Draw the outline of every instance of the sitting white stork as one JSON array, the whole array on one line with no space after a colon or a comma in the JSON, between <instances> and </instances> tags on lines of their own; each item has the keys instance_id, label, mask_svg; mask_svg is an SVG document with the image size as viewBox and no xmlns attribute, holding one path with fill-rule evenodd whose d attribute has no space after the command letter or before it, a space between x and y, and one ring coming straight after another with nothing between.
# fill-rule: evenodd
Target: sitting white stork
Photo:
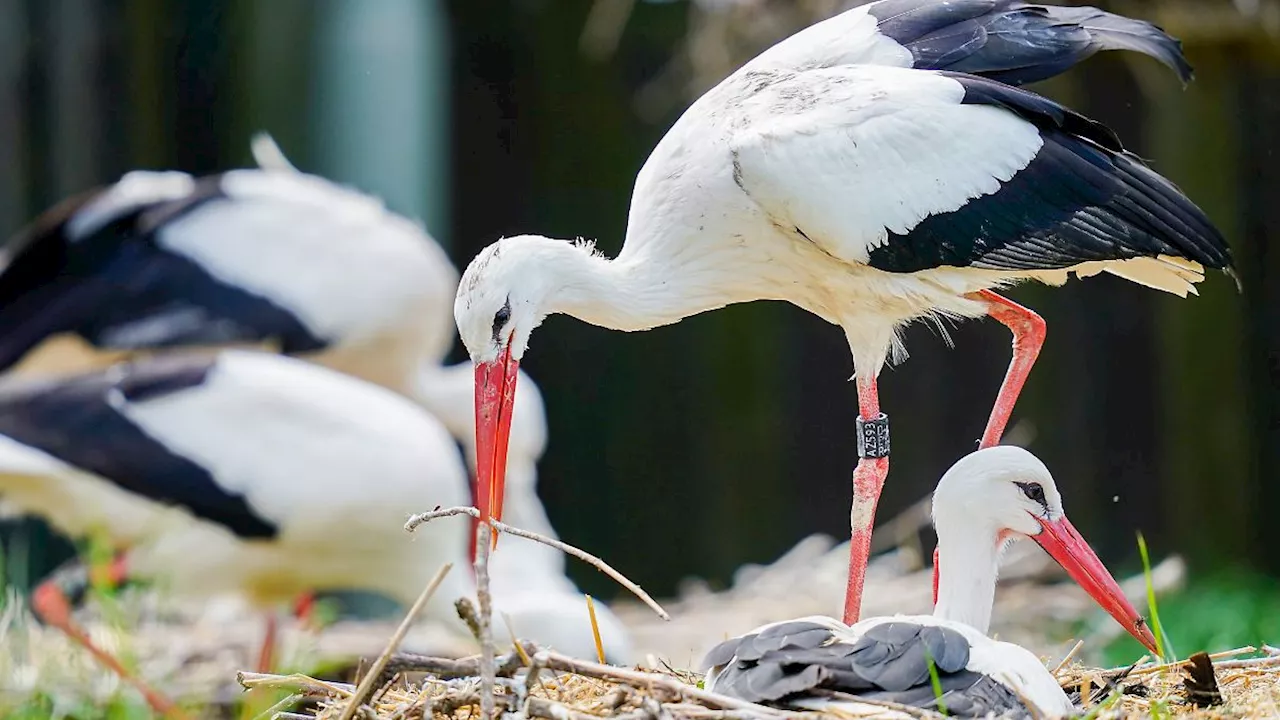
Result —
<instances>
[{"instance_id":1,"label":"sitting white stork","mask_svg":"<svg viewBox=\"0 0 1280 720\"><path fill-rule=\"evenodd\" d=\"M417 405L385 389L302 361L264 353L228 350L215 354L152 358L70 378L41 381L10 378L0 382L0 498L7 508L40 516L72 538L100 531L120 552L115 574L155 582L174 594L202 597L235 592L267 610L317 590L356 589L377 592L409 606L445 561L457 566L423 612L423 618L465 634L452 607L454 599L475 592L467 562L471 545L464 519L431 522L411 538L402 529L410 512L469 503L466 469L446 428ZM561 573L544 573L530 542L519 539L503 550L522 566L493 565L495 608L517 634L583 657L595 658L595 644L584 598ZM58 585L46 582L33 594L33 608L43 618L92 648L87 638L73 626ZM611 661L625 661L630 651L621 623L600 606L601 630ZM94 653L120 673L124 670L100 649ZM168 707L157 693L148 693L157 708Z\"/></svg>"},{"instance_id":2,"label":"sitting white stork","mask_svg":"<svg viewBox=\"0 0 1280 720\"><path fill-rule=\"evenodd\" d=\"M72 334L103 350L160 350L243 342L274 342L283 351L389 388L416 401L443 422L474 462L475 434L471 366L441 366L455 335L451 308L459 275L440 246L417 224L386 209L379 200L293 168L268 135L259 134L251 146L261 169L241 169L199 179L180 172L134 171L110 186L72 197L42 215L0 250L0 369L10 367L50 336ZM519 527L555 537L537 494L537 464L546 444L546 420L538 390L526 376L521 386L521 409L510 456L512 482L518 484ZM538 545L522 563L537 562L549 572L563 572L565 557L553 548Z\"/></svg>"},{"instance_id":3,"label":"sitting white stork","mask_svg":"<svg viewBox=\"0 0 1280 720\"><path fill-rule=\"evenodd\" d=\"M706 655L707 689L741 699L805 709L856 708L860 698L940 710L955 717L1016 716L1057 717L1076 711L1058 683L1036 656L1020 646L987 638L1000 556L1010 541L1028 537L1044 547L1091 596L1144 645L1155 652L1155 638L1095 554L1067 520L1053 478L1040 460L1025 450L1005 445L973 452L955 464L941 479L932 501L941 560L940 594L933 616L900 616L868 618L850 627L831 618L815 617L774 623L716 646Z\"/></svg>"},{"instance_id":4,"label":"sitting white stork","mask_svg":"<svg viewBox=\"0 0 1280 720\"><path fill-rule=\"evenodd\" d=\"M898 333L911 321L993 316L1014 332L1014 356L988 420L980 446L997 444L1044 339L1044 324L1039 316L993 292L1028 279L1053 284L1103 271L1184 297L1211 267L1231 272L1230 248L1205 214L1177 188L1123 148L1112 131L1050 100L983 75L1016 80L1050 76L1096 48L1121 47L1147 52L1184 71L1178 44L1152 26L1089 9L1048 8L1013 2L935 2L888 0L855 8L800 32L765 51L695 101L660 141L636 177L623 247L615 259L605 258L590 245L531 235L503 238L481 251L464 272L455 304L456 322L476 370L481 511L501 511L504 451L516 373L532 333L548 315L562 313L611 330L642 331L738 302L786 300L842 328L852 355L858 394L858 467L854 470L849 577L843 619L857 619L876 506L889 466L889 426L879 404L877 378L891 356L905 356Z\"/></svg>"},{"instance_id":5,"label":"sitting white stork","mask_svg":"<svg viewBox=\"0 0 1280 720\"><path fill-rule=\"evenodd\" d=\"M295 170L267 135L258 135L252 147L261 169L237 170L201 179L178 172L133 171L111 186L72 198L47 212L0 251L0 367L8 367L50 336L69 332L105 350L152 350L270 340L287 352L389 388L418 402L448 429L475 462L474 404L471 365L441 366L454 335L451 307L458 274L439 245L418 225L386 209L377 199ZM564 604L563 590L577 591L565 575L565 556L554 548L523 542L494 561L494 585L526 605L544 605L547 622L576 625L582 607ZM546 419L538 389L526 376L510 451L513 524L554 538L556 534L537 495L537 463L546 445ZM521 582L505 582L507 575L520 575Z\"/></svg>"}]
</instances>

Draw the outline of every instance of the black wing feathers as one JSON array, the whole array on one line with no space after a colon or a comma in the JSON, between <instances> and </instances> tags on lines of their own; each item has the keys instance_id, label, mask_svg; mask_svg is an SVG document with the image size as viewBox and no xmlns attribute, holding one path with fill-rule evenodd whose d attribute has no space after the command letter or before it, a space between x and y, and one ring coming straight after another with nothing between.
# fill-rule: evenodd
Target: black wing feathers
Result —
<instances>
[{"instance_id":1,"label":"black wing feathers","mask_svg":"<svg viewBox=\"0 0 1280 720\"><path fill-rule=\"evenodd\" d=\"M869 252L871 266L891 272L912 272L943 266L971 267L1011 271L1066 268L1083 262L1167 255L1195 261L1209 268L1229 270L1232 256L1223 237L1201 210L1176 187L1123 149L1115 135L1103 126L1039 95L984 78L942 71L965 88L963 103L998 106L1036 126L1043 144L1031 162L991 194L971 199L958 209L927 217L904 235L890 234L888 242Z\"/></svg>"},{"instance_id":2,"label":"black wing feathers","mask_svg":"<svg viewBox=\"0 0 1280 720\"><path fill-rule=\"evenodd\" d=\"M138 403L196 387L204 383L217 358L192 356L154 359L72 377L38 381L15 378L0 381L0 434L46 453L74 467L82 469L152 501L184 507L197 517L222 525L243 538L269 538L276 535L276 527L253 510L243 496L220 486L207 469L176 453L146 433L119 410L120 400Z\"/></svg>"},{"instance_id":3,"label":"black wing feathers","mask_svg":"<svg viewBox=\"0 0 1280 720\"><path fill-rule=\"evenodd\" d=\"M1092 7L1062 7L1030 4L1013 0L881 0L869 6L867 11L878 20L878 31L911 51L915 68L953 71L985 76L1001 82L1018 85L1054 77L1101 50L1127 50L1151 56L1175 71L1184 83L1191 78L1192 70L1182 53L1181 44L1151 23L1115 15Z\"/></svg>"},{"instance_id":4,"label":"black wing feathers","mask_svg":"<svg viewBox=\"0 0 1280 720\"><path fill-rule=\"evenodd\" d=\"M811 622L792 622L766 628L763 632L731 640L714 647L704 660L704 667L724 667L715 681L715 691L750 702L785 703L824 692L896 702L935 709L939 700L930 678L930 664L939 678L942 699L951 714L963 717L980 717L992 712L1025 712L1025 707L1011 691L991 679L965 669L969 660L970 643L960 634L949 628L905 622L889 622L871 627L856 643L841 642L827 627Z\"/></svg>"},{"instance_id":5,"label":"black wing feathers","mask_svg":"<svg viewBox=\"0 0 1280 720\"><path fill-rule=\"evenodd\" d=\"M216 278L195 260L162 247L155 236L168 223L213 202L228 201L222 192L218 175L197 180L194 190L183 198L143 202L113 217L109 223L85 237L69 238L66 223L92 194L73 204L56 207L9 245L7 263L0 263L0 369L9 367L46 338L62 332L75 333L98 347L120 349L154 348L278 339L284 352L295 353L321 349L329 343L315 336L295 315L267 298Z\"/></svg>"}]
</instances>

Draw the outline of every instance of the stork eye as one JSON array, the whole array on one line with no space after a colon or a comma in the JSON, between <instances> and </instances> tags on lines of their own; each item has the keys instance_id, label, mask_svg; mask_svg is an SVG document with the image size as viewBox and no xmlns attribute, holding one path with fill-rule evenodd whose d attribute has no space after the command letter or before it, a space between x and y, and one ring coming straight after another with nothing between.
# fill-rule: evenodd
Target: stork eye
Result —
<instances>
[{"instance_id":1,"label":"stork eye","mask_svg":"<svg viewBox=\"0 0 1280 720\"><path fill-rule=\"evenodd\" d=\"M1047 502L1043 486L1038 483L1023 483L1016 483L1026 497L1031 500L1047 508Z\"/></svg>"},{"instance_id":2,"label":"stork eye","mask_svg":"<svg viewBox=\"0 0 1280 720\"><path fill-rule=\"evenodd\" d=\"M499 341L502 331L510 320L511 316L511 310L509 297L506 302L495 314L493 322L492 331L493 338L495 342Z\"/></svg>"}]
</instances>

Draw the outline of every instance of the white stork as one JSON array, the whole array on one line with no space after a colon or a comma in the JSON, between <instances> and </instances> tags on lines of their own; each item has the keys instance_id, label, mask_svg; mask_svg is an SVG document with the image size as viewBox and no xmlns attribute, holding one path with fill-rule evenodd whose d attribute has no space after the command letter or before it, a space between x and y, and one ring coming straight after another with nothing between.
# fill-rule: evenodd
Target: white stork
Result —
<instances>
[{"instance_id":1,"label":"white stork","mask_svg":"<svg viewBox=\"0 0 1280 720\"><path fill-rule=\"evenodd\" d=\"M981 75L1016 81L1050 76L1098 48L1121 47L1146 52L1185 72L1178 43L1152 26L1090 9L1041 7L1012 2L887 0L851 10L808 28L762 53L694 102L658 144L636 177L623 250L611 261L589 245L530 235L502 239L483 250L463 272L454 317L476 369L478 461L482 511L501 512L505 433L518 366L533 330L549 314L564 313L599 326L626 331L646 330L727 305L763 299L787 301L842 327L853 356L860 411L851 521L852 541L844 620L857 620L876 504L888 469L889 423L879 407L876 379L891 355L904 356L898 333L912 320L992 316L1014 331L1014 356L981 440L983 448L997 443L1044 338L1043 320L991 290L1031 279L1053 284L1104 271L1184 297L1211 267L1231 270L1229 248L1207 217L1172 184L1125 151L1110 130L1050 100Z\"/></svg>"},{"instance_id":2,"label":"white stork","mask_svg":"<svg viewBox=\"0 0 1280 720\"><path fill-rule=\"evenodd\" d=\"M275 341L283 351L384 386L418 402L448 429L471 459L475 454L472 366L441 366L455 334L451 310L458 274L439 245L420 226L386 209L377 199L296 170L266 134L255 136L252 149L260 167L197 179L180 172L133 171L112 185L71 198L43 215L0 251L0 368L10 366L51 335L69 332L104 350L153 350L242 342ZM537 463L546 445L546 419L538 389L527 377L521 385L520 417L515 419L510 457L514 524L553 538L556 534L537 495ZM567 604L556 588L569 588L563 553L542 545L521 543L521 551L494 561L494 580L527 603L544 602L576 618L580 603ZM506 574L525 578L520 582L504 582ZM536 602L530 594L544 591L548 597Z\"/></svg>"},{"instance_id":3,"label":"white stork","mask_svg":"<svg viewBox=\"0 0 1280 720\"><path fill-rule=\"evenodd\" d=\"M302 361L264 353L229 350L214 354L158 357L69 378L38 382L14 377L0 383L0 496L8 509L38 515L72 538L100 532L120 551L114 574L153 581L176 595L201 597L234 592L266 610L316 590L357 589L381 593L408 606L445 561L458 566L425 609L423 618L465 635L451 605L457 597L475 593L467 565L471 544L464 520L447 519L429 523L412 538L401 527L412 510L469 503L467 472L452 437L434 417L396 393ZM546 573L540 553L524 540L508 544L509 564L493 563L495 607L516 633L586 658L595 658L594 638L583 597L561 572ZM75 628L58 584L44 583L32 596L36 613L87 646L118 673L124 670ZM598 608L610 660L625 661L630 651L622 625L604 608ZM158 694L146 691L158 710L168 707ZM269 629L263 663L272 646Z\"/></svg>"},{"instance_id":4,"label":"white stork","mask_svg":"<svg viewBox=\"0 0 1280 720\"><path fill-rule=\"evenodd\" d=\"M706 656L708 689L752 702L778 703L804 709L856 708L859 697L939 710L956 717L1023 715L1059 717L1076 711L1058 683L1035 655L1019 646L990 639L986 634L991 614L1000 556L1011 540L1029 537L1047 550L1090 595L1143 644L1154 652L1154 637L1104 566L1066 518L1058 491L1047 468L1033 454L1017 447L1001 446L977 451L961 459L942 478L933 497L933 515L942 562L939 598L932 616L870 617L850 627L831 618L814 617L771 624L716 646ZM930 679L930 662L937 676L937 688Z\"/></svg>"}]
</instances>

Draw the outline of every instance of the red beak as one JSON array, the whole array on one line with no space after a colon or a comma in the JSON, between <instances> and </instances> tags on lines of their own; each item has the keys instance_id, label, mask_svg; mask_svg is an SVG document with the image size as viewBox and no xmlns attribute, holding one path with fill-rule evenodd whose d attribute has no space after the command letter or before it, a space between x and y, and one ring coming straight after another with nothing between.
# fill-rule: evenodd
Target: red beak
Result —
<instances>
[{"instance_id":1,"label":"red beak","mask_svg":"<svg viewBox=\"0 0 1280 720\"><path fill-rule=\"evenodd\" d=\"M1085 540L1065 517L1055 521L1040 520L1042 532L1031 537L1048 552L1091 597L1134 636L1140 643L1154 654L1158 655L1155 639L1145 620L1126 598L1117 583Z\"/></svg>"},{"instance_id":2,"label":"red beak","mask_svg":"<svg viewBox=\"0 0 1280 720\"><path fill-rule=\"evenodd\" d=\"M477 467L476 485L474 494L480 515L480 522L486 522L491 518L501 520L502 515L509 436L514 404L519 362L511 358L509 345L495 361L475 364L475 395ZM497 534L492 536L496 548Z\"/></svg>"}]
</instances>

